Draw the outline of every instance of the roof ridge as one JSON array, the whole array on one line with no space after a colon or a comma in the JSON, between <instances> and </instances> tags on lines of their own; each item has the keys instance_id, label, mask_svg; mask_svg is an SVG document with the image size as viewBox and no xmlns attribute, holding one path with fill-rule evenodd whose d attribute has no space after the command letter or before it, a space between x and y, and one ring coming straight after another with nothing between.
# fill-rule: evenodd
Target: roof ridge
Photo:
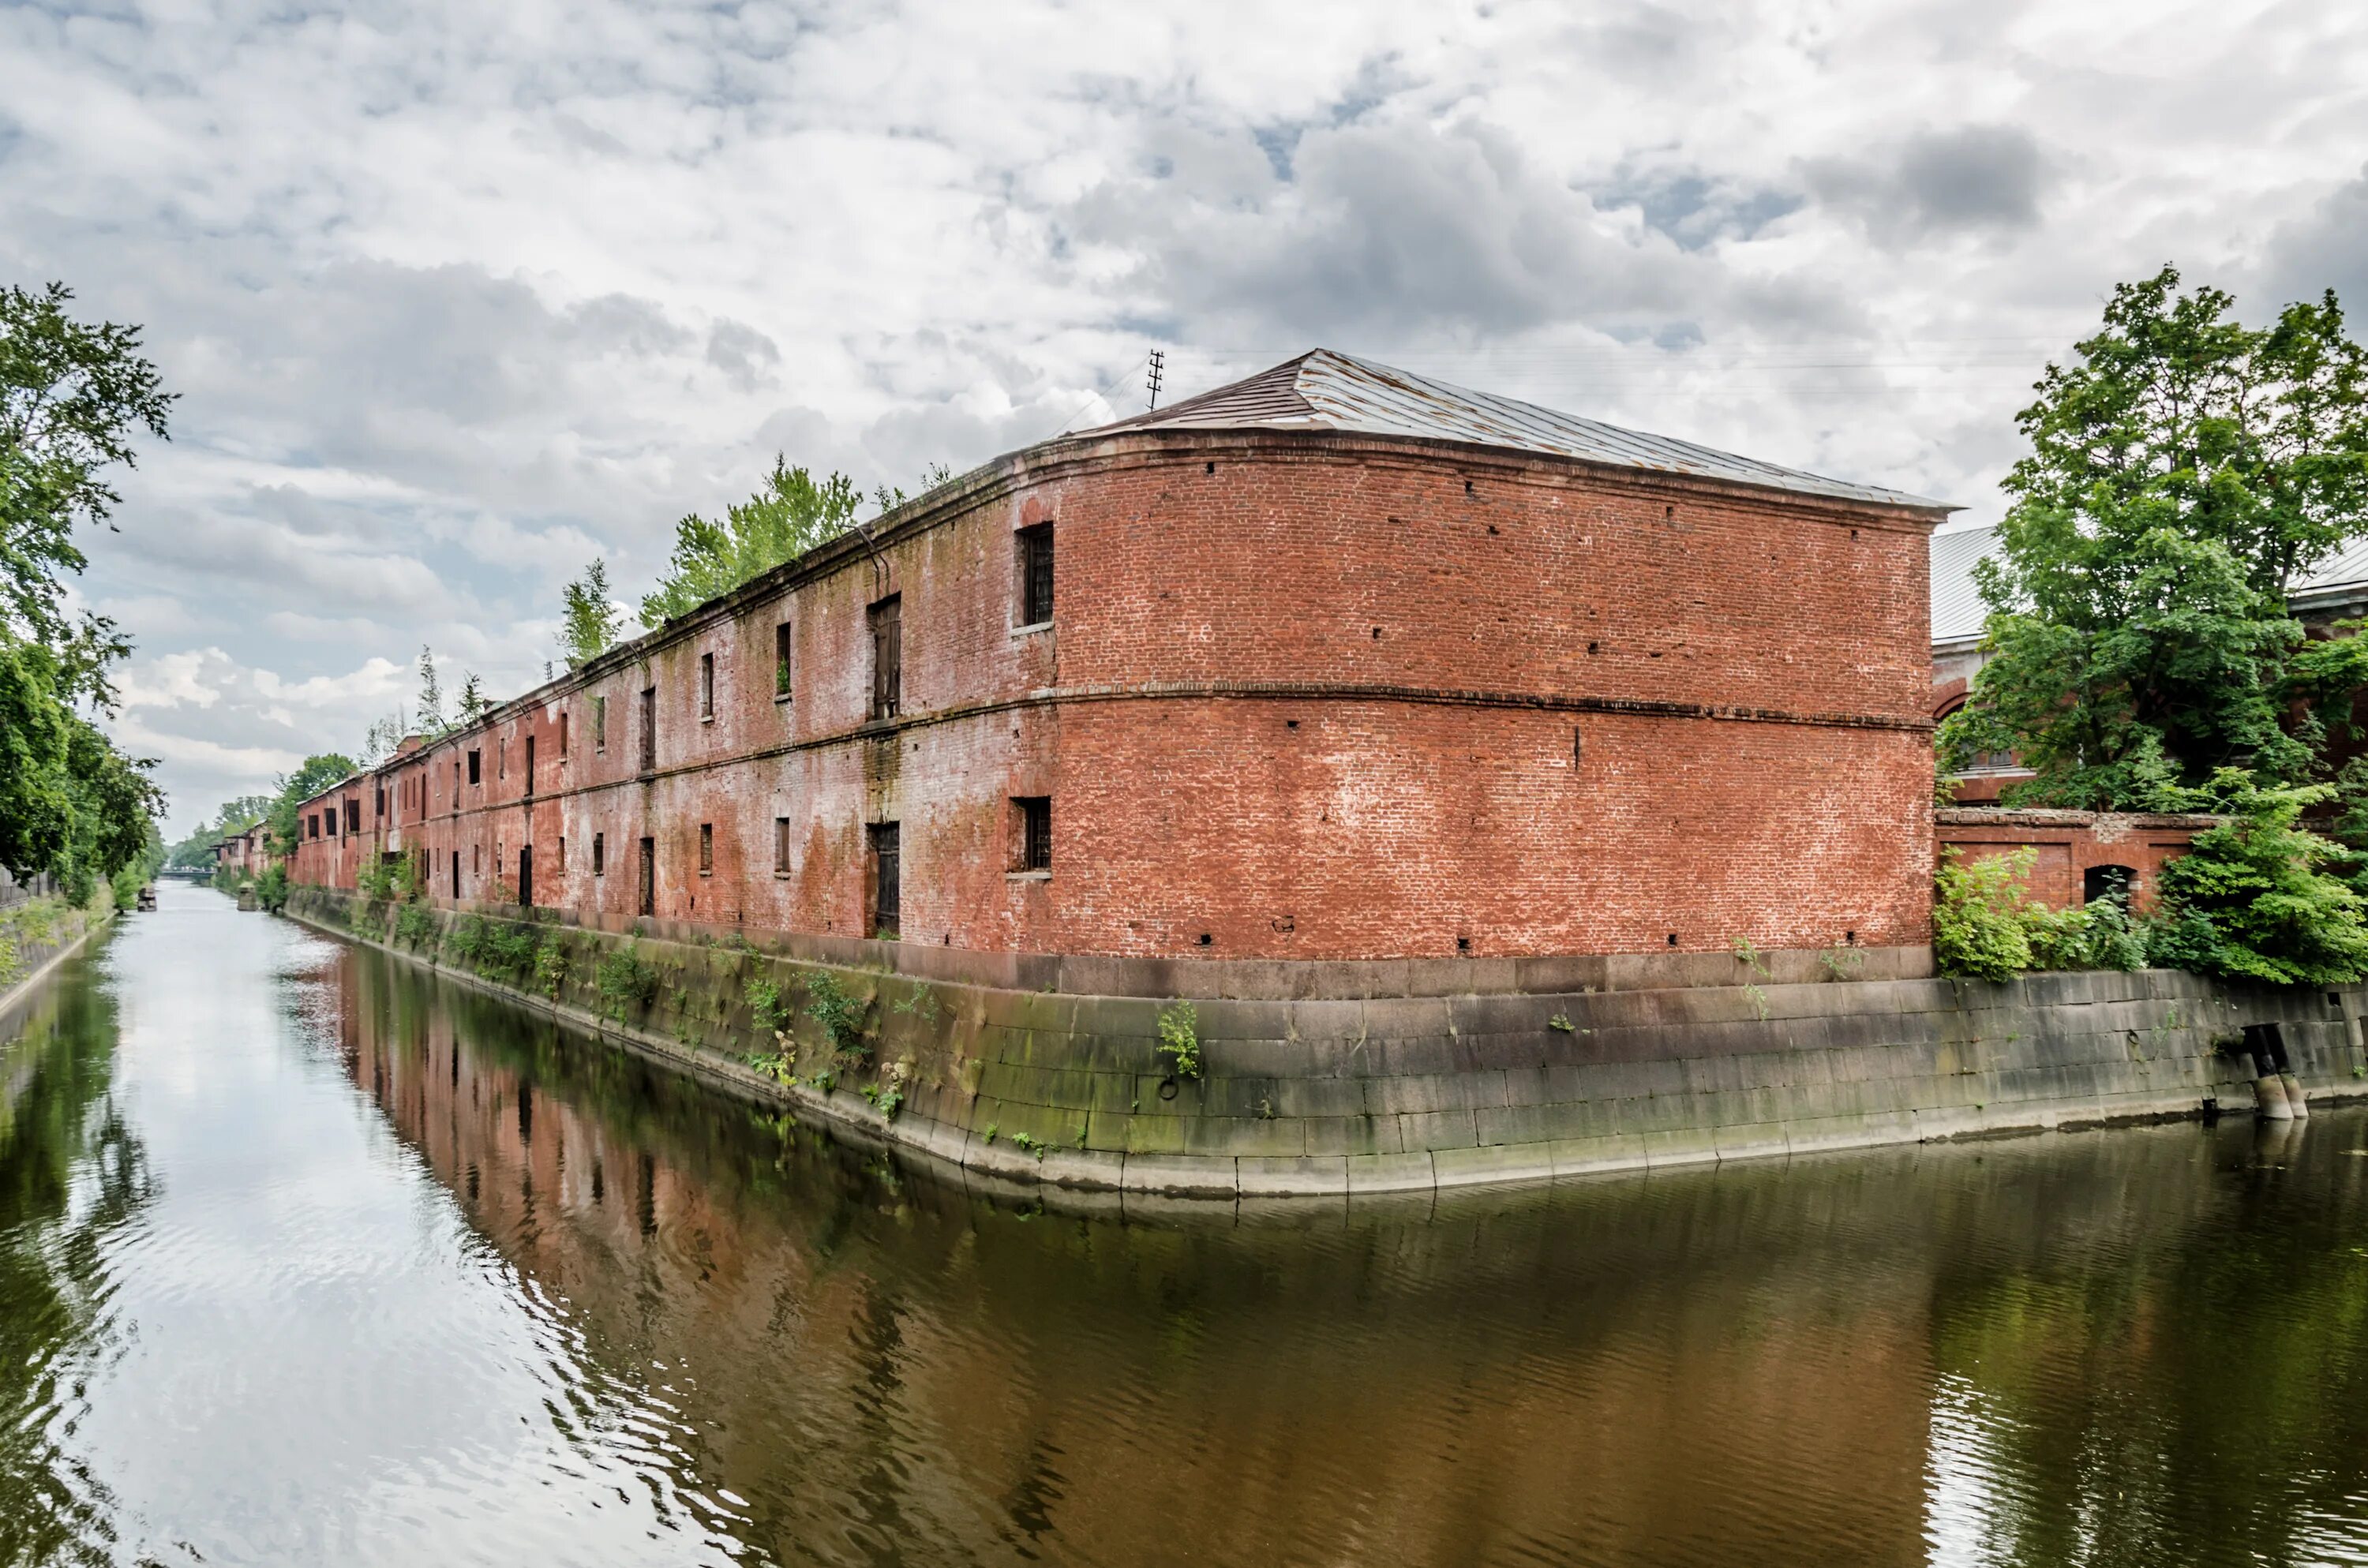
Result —
<instances>
[{"instance_id":1,"label":"roof ridge","mask_svg":"<svg viewBox=\"0 0 2368 1568\"><path fill-rule=\"evenodd\" d=\"M1904 492L1834 479L1429 378L1319 345L1275 366L1174 403L1099 427L1099 432L1162 428L1318 428L1521 450L1624 468L1668 472L1832 499L1941 512L1957 508Z\"/></svg>"}]
</instances>

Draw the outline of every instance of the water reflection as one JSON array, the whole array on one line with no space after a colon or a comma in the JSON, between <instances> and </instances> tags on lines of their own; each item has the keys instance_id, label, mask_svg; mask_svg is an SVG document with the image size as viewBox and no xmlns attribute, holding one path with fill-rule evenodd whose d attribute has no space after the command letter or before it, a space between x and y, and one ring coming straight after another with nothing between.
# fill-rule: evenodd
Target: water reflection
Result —
<instances>
[{"instance_id":1,"label":"water reflection","mask_svg":"<svg viewBox=\"0 0 2368 1568\"><path fill-rule=\"evenodd\" d=\"M97 1024L75 1133L52 1113L34 1141L66 1190L120 1171L117 1208L55 1201L7 1233L9 1279L44 1257L63 1313L10 1286L2 1353L38 1339L91 1385L84 1418L58 1393L8 1451L5 1502L57 1492L52 1535L114 1556L106 1531L165 1560L973 1562L2292 1562L2368 1560L2365 1115L2324 1115L2276 1145L2237 1123L1847 1157L1446 1199L1217 1210L1046 1210L856 1148L557 1031L472 990L252 917L196 933L217 1003L123 1028L112 1090ZM135 1005L170 964L121 937L105 966L74 979L61 1006ZM157 1381L156 1343L218 1369L202 1388Z\"/></svg>"}]
</instances>

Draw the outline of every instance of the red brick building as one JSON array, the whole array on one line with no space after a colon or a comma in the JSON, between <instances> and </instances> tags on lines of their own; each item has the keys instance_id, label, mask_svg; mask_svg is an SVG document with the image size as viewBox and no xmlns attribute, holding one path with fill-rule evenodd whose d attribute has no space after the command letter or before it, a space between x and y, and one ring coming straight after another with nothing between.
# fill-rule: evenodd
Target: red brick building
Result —
<instances>
[{"instance_id":1,"label":"red brick building","mask_svg":"<svg viewBox=\"0 0 2368 1568\"><path fill-rule=\"evenodd\" d=\"M307 804L294 880L349 887L365 858L416 855L437 899L544 904L611 927L637 919L991 952L1315 961L1791 949L1927 944L1932 846L1928 539L1945 506L1625 431L1319 351L1166 410L1008 455Z\"/></svg>"}]
</instances>

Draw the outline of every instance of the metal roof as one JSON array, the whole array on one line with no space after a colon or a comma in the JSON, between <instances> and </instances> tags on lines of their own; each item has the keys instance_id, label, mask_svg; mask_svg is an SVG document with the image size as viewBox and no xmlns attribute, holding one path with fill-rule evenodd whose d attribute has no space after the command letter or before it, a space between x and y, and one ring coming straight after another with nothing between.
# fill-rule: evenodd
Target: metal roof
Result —
<instances>
[{"instance_id":1,"label":"metal roof","mask_svg":"<svg viewBox=\"0 0 2368 1568\"><path fill-rule=\"evenodd\" d=\"M1993 526L1936 532L1930 539L1930 585L1931 642L1936 645L1975 640L1981 635L1987 611L1974 584L1974 564L1996 552L1998 530ZM2368 539L2354 541L2314 570L2288 594L2289 607L2298 611L2331 608L2351 599L2368 600Z\"/></svg>"},{"instance_id":2,"label":"metal roof","mask_svg":"<svg viewBox=\"0 0 2368 1568\"><path fill-rule=\"evenodd\" d=\"M1325 429L1453 441L1556 455L1622 467L1673 472L1831 498L1939 511L1956 509L1943 503L1889 489L1831 479L1441 382L1320 347L1255 375L1156 410L1101 427L1101 431L1156 429Z\"/></svg>"},{"instance_id":3,"label":"metal roof","mask_svg":"<svg viewBox=\"0 0 2368 1568\"><path fill-rule=\"evenodd\" d=\"M1281 431L1358 431L1373 436L1417 436L1427 440L1455 440L1672 473L1683 473L1793 493L1951 513L1957 506L1876 485L1861 485L1669 438L1466 389L1326 348L1312 348L1299 358L1165 408L1102 426L1103 431L1153 431L1157 428L1277 428Z\"/></svg>"}]
</instances>

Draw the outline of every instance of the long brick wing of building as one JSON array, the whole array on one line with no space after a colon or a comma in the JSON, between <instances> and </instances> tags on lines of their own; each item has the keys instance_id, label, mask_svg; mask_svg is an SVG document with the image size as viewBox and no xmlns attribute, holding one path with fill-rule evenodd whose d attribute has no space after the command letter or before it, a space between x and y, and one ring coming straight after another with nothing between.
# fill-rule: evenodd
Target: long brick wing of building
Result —
<instances>
[{"instance_id":1,"label":"long brick wing of building","mask_svg":"<svg viewBox=\"0 0 2368 1568\"><path fill-rule=\"evenodd\" d=\"M1166 409L1004 456L651 633L308 801L293 880L350 888L366 858L413 856L438 901L539 904L603 928L781 932L841 962L878 941L928 945L1008 983L1035 955L1378 966L1446 957L1542 966L1566 956L1922 948L1929 940L1933 824L1927 539L1950 507L1625 430L1319 350Z\"/></svg>"}]
</instances>

